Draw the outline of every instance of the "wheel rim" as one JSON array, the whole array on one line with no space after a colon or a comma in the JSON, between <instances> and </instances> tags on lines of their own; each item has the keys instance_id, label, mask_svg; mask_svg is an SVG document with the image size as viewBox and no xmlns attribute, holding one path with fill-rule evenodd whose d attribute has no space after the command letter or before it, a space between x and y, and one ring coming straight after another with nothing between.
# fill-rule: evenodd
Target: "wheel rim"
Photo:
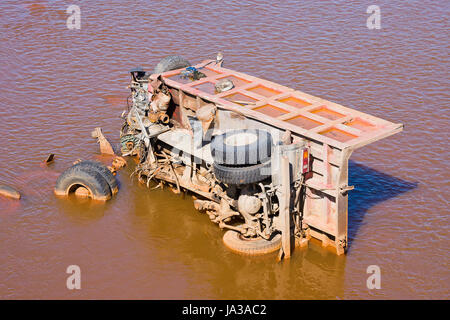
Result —
<instances>
[{"instance_id":1,"label":"wheel rim","mask_svg":"<svg viewBox=\"0 0 450 320\"><path fill-rule=\"evenodd\" d=\"M225 138L224 142L226 145L233 146L239 146L248 145L253 143L257 141L258 136L252 133L244 132L243 133L232 135L228 137Z\"/></svg>"},{"instance_id":2,"label":"wheel rim","mask_svg":"<svg viewBox=\"0 0 450 320\"><path fill-rule=\"evenodd\" d=\"M93 194L91 190L86 186L81 184L74 184L67 188L67 195L73 194L77 197L82 198L93 198Z\"/></svg>"},{"instance_id":3,"label":"wheel rim","mask_svg":"<svg viewBox=\"0 0 450 320\"><path fill-rule=\"evenodd\" d=\"M76 197L84 198L88 198L90 196L89 191L89 190L83 187L78 187L75 191L74 193Z\"/></svg>"}]
</instances>

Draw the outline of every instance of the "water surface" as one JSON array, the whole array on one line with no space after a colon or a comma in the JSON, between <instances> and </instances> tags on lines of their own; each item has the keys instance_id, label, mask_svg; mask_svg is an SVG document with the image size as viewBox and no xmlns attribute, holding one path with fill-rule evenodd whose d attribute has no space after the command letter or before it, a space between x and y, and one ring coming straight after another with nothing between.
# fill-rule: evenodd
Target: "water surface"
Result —
<instances>
[{"instance_id":1,"label":"water surface","mask_svg":"<svg viewBox=\"0 0 450 320\"><path fill-rule=\"evenodd\" d=\"M371 3L363 1L184 1L182 5L177 1L76 1L81 9L81 30L67 30L66 23L68 3L63 1L4 1L0 5L0 182L16 186L24 195L20 203L0 198L0 299L31 298L260 299L449 298L449 151L448 147L449 125L449 1L376 1L382 10L381 30L368 30L366 9ZM118 196L101 207L56 199L52 192L56 177L76 159L100 159L97 146L89 132L100 125L107 137L117 142L127 92L128 70L140 64L150 70L167 54L181 54L193 63L214 57L219 50L224 53L226 67L271 80L388 120L405 124L405 131L354 152L350 166L350 184L357 186L349 198L349 227L350 247L347 255L338 257L312 242L308 250L296 251L289 263L276 263L274 255L252 258L235 255L223 247L221 230L193 208L192 199L163 190L150 191L129 179L131 164L119 174L121 186ZM82 272L82 290L67 291L65 269L72 264L80 265ZM366 267L379 264L382 274L382 289L370 291L366 286ZM56 162L47 169L38 164L50 153L56 153Z\"/></svg>"}]
</instances>

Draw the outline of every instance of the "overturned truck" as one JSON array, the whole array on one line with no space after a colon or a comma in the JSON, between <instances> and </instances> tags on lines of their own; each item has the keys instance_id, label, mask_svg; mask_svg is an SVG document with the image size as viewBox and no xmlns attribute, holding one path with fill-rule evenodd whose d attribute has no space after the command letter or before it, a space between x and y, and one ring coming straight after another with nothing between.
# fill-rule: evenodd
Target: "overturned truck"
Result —
<instances>
[{"instance_id":1,"label":"overturned truck","mask_svg":"<svg viewBox=\"0 0 450 320\"><path fill-rule=\"evenodd\" d=\"M190 191L195 194L194 204L197 209L206 212L211 220L226 230L223 240L226 246L236 252L252 255L263 254L279 250L280 256L289 257L295 245L306 245L311 236L321 240L323 245L335 247L338 255L344 253L348 244L347 234L348 192L353 188L348 185L348 160L354 150L368 144L401 131L403 126L340 105L278 84L225 68L221 57L193 66L180 56L171 56L162 60L151 75L140 68L132 70L127 112L120 136L122 155L136 156L139 160L134 172L140 182L150 187L150 181L167 184L176 192Z\"/></svg>"}]
</instances>

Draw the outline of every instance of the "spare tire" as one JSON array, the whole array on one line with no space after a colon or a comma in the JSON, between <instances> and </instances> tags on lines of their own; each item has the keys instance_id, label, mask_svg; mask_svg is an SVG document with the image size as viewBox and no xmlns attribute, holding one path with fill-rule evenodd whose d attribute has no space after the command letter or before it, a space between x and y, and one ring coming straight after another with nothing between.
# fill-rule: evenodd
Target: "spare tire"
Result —
<instances>
[{"instance_id":1,"label":"spare tire","mask_svg":"<svg viewBox=\"0 0 450 320\"><path fill-rule=\"evenodd\" d=\"M271 162L270 160L260 164L249 166L232 166L222 165L215 162L213 164L213 168L216 179L226 184L231 185L240 185L254 183L262 181L271 176Z\"/></svg>"},{"instance_id":2,"label":"spare tire","mask_svg":"<svg viewBox=\"0 0 450 320\"><path fill-rule=\"evenodd\" d=\"M192 65L187 60L182 57L177 55L172 55L174 56L168 56L162 59L156 66L153 73L156 74L163 73L169 71L188 67Z\"/></svg>"},{"instance_id":3,"label":"spare tire","mask_svg":"<svg viewBox=\"0 0 450 320\"><path fill-rule=\"evenodd\" d=\"M280 249L281 245L281 233L273 234L269 240L266 240L260 237L256 238L244 238L239 232L232 230L228 230L223 237L223 241L226 247L230 249L235 252L246 255L261 255L271 253Z\"/></svg>"},{"instance_id":4,"label":"spare tire","mask_svg":"<svg viewBox=\"0 0 450 320\"><path fill-rule=\"evenodd\" d=\"M108 168L103 164L99 162L95 161L88 160L84 160L74 165L75 166L82 166L84 169L89 171L92 170L96 171L102 175L102 176L108 184L110 188L112 195L116 194L118 191L118 185L117 180L116 178Z\"/></svg>"},{"instance_id":5,"label":"spare tire","mask_svg":"<svg viewBox=\"0 0 450 320\"><path fill-rule=\"evenodd\" d=\"M54 191L57 196L66 196L73 192L75 192L77 188L82 187L87 189L91 198L104 201L109 200L112 196L110 188L108 184L101 174L95 170L88 170L82 166L78 165L74 165L66 170L58 177Z\"/></svg>"},{"instance_id":6,"label":"spare tire","mask_svg":"<svg viewBox=\"0 0 450 320\"><path fill-rule=\"evenodd\" d=\"M263 163L269 160L271 156L272 142L272 138L269 131L257 129L239 129L237 130L230 130L220 135L213 136L211 143L211 152L214 162L219 164L235 166L240 165L255 165L259 163Z\"/></svg>"}]
</instances>

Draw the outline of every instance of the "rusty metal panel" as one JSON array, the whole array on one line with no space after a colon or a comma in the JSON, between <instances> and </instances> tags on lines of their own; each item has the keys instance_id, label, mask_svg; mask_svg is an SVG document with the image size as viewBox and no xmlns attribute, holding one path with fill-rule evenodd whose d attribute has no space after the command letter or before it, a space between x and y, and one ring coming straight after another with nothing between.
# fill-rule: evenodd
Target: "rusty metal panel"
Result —
<instances>
[{"instance_id":1,"label":"rusty metal panel","mask_svg":"<svg viewBox=\"0 0 450 320\"><path fill-rule=\"evenodd\" d=\"M181 69L166 72L162 74L167 85L180 90L180 97L184 96L183 92L198 98L196 104L201 104L201 100L214 103L222 110L228 110L255 120L256 126L265 125L282 131L289 130L293 133L294 139L301 138L308 140L312 162L310 175L305 179L306 195L303 216L305 223L311 227L311 235L321 240L323 245L333 245L341 255L347 246L348 198L346 190L348 186L348 160L352 152L358 148L399 132L404 128L402 124L393 123L293 89L262 79L221 67L210 59L194 66L207 76L197 81L180 78ZM224 78L233 81L234 88L228 91L217 93L214 85ZM152 75L154 80L158 75ZM194 108L194 98L191 104ZM229 118L227 123L234 119Z\"/></svg>"},{"instance_id":2,"label":"rusty metal panel","mask_svg":"<svg viewBox=\"0 0 450 320\"><path fill-rule=\"evenodd\" d=\"M167 84L171 86L221 106L226 109L239 112L248 117L262 121L285 130L290 130L307 138L342 150L348 148L355 149L396 133L403 129L403 125L387 121L302 92L273 82L221 67L210 60L194 66L207 76L197 81L191 81L180 76L182 69L170 71L162 74ZM224 79L228 79L233 81L235 87L228 91L216 93L214 86L217 82ZM154 80L157 75L151 75Z\"/></svg>"}]
</instances>

